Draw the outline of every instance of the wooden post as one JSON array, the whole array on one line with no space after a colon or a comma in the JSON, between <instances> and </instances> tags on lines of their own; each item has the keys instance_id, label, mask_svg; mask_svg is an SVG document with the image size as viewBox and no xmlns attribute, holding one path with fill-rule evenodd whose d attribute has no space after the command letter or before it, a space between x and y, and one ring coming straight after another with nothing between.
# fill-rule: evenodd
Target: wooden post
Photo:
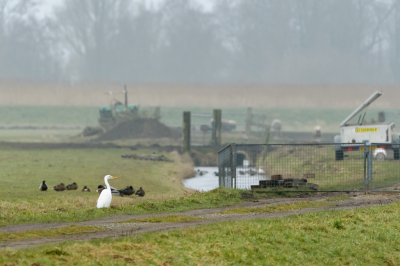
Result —
<instances>
[{"instance_id":1,"label":"wooden post","mask_svg":"<svg viewBox=\"0 0 400 266\"><path fill-rule=\"evenodd\" d=\"M221 137L222 119L222 111L219 109L214 109L213 112L214 121L214 125L212 130L213 134L212 138L214 147L219 147L221 144Z\"/></svg>"},{"instance_id":2,"label":"wooden post","mask_svg":"<svg viewBox=\"0 0 400 266\"><path fill-rule=\"evenodd\" d=\"M252 121L252 109L250 106L248 109L247 107L246 123L246 133L247 137L250 137Z\"/></svg>"},{"instance_id":3,"label":"wooden post","mask_svg":"<svg viewBox=\"0 0 400 266\"><path fill-rule=\"evenodd\" d=\"M183 152L190 152L190 145L191 123L191 113L189 112L184 112L183 115Z\"/></svg>"}]
</instances>

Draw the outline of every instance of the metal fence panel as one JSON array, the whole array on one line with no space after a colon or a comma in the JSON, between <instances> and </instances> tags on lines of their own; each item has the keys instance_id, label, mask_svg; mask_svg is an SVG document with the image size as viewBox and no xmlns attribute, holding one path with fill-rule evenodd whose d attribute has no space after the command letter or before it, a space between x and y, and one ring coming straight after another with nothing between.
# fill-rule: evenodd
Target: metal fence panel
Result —
<instances>
[{"instance_id":1,"label":"metal fence panel","mask_svg":"<svg viewBox=\"0 0 400 266\"><path fill-rule=\"evenodd\" d=\"M220 186L231 187L242 189L254 189L259 188L273 190L292 190L345 191L364 190L365 186L365 153L364 155L365 144L344 144L337 143L333 144L238 144L230 146L235 159L235 166L230 165L232 173L228 173L233 184L220 182ZM227 175L226 170L220 169L220 180L223 180ZM226 154L226 150L222 150L219 155L225 158ZM225 164L224 163L219 161L220 167Z\"/></svg>"},{"instance_id":2,"label":"metal fence panel","mask_svg":"<svg viewBox=\"0 0 400 266\"><path fill-rule=\"evenodd\" d=\"M371 143L372 171L371 192L400 192L400 170L399 149L398 145L390 145L382 143Z\"/></svg>"},{"instance_id":3,"label":"metal fence panel","mask_svg":"<svg viewBox=\"0 0 400 266\"><path fill-rule=\"evenodd\" d=\"M213 118L212 114L206 113L192 113L191 116L191 146L204 146L211 145L212 138L212 134L211 119Z\"/></svg>"},{"instance_id":4,"label":"metal fence panel","mask_svg":"<svg viewBox=\"0 0 400 266\"><path fill-rule=\"evenodd\" d=\"M223 187L232 188L232 166L233 168L232 159L232 147L233 146L229 145L219 151L218 156L218 165L219 187Z\"/></svg>"}]
</instances>

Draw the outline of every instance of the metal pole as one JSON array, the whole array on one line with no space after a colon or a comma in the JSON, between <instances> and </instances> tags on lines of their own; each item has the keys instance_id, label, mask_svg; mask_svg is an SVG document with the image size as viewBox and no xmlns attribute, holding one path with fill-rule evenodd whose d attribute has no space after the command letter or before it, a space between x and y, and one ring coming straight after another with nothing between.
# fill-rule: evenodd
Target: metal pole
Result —
<instances>
[{"instance_id":1,"label":"metal pole","mask_svg":"<svg viewBox=\"0 0 400 266\"><path fill-rule=\"evenodd\" d=\"M368 153L369 153L367 149L366 143L364 143L364 193L366 196L367 192L367 187L368 183L367 174L366 175L367 171L367 161Z\"/></svg>"},{"instance_id":2,"label":"metal pole","mask_svg":"<svg viewBox=\"0 0 400 266\"><path fill-rule=\"evenodd\" d=\"M128 94L127 89L125 84L124 87L124 93L125 103L125 107L127 107L128 103Z\"/></svg>"},{"instance_id":3,"label":"metal pole","mask_svg":"<svg viewBox=\"0 0 400 266\"><path fill-rule=\"evenodd\" d=\"M372 167L372 143L370 147L369 146L368 160L367 175L370 181L369 184L370 182L370 192L372 195L373 191L373 184Z\"/></svg>"},{"instance_id":4,"label":"metal pole","mask_svg":"<svg viewBox=\"0 0 400 266\"><path fill-rule=\"evenodd\" d=\"M232 162L231 160L231 180L235 182L234 185L234 189L238 188L237 187L236 173L236 145L237 144L233 143L231 145ZM232 184L233 186L233 183Z\"/></svg>"},{"instance_id":5,"label":"metal pole","mask_svg":"<svg viewBox=\"0 0 400 266\"><path fill-rule=\"evenodd\" d=\"M183 152L190 152L190 143L191 125L191 113L189 112L184 112L183 115Z\"/></svg>"}]
</instances>

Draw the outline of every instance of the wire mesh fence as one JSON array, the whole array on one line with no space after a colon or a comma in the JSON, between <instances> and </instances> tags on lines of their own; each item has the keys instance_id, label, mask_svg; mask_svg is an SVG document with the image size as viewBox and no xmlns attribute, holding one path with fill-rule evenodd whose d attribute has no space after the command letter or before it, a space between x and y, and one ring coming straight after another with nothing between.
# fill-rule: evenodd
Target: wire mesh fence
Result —
<instances>
[{"instance_id":1,"label":"wire mesh fence","mask_svg":"<svg viewBox=\"0 0 400 266\"><path fill-rule=\"evenodd\" d=\"M364 190L366 185L366 153L368 149L364 143L341 144L336 142L335 144L239 144L231 144L219 152L219 172L220 186L225 187L243 189L251 189L303 191L345 191Z\"/></svg>"},{"instance_id":2,"label":"wire mesh fence","mask_svg":"<svg viewBox=\"0 0 400 266\"><path fill-rule=\"evenodd\" d=\"M400 192L400 160L399 145L391 145L379 143L372 143L371 146L371 155L370 162L372 166L371 173L372 178L371 185L371 192Z\"/></svg>"},{"instance_id":3,"label":"wire mesh fence","mask_svg":"<svg viewBox=\"0 0 400 266\"><path fill-rule=\"evenodd\" d=\"M192 146L201 146L210 145L212 141L212 124L211 124L213 117L212 113L192 113L191 116L191 131L190 137Z\"/></svg>"}]
</instances>

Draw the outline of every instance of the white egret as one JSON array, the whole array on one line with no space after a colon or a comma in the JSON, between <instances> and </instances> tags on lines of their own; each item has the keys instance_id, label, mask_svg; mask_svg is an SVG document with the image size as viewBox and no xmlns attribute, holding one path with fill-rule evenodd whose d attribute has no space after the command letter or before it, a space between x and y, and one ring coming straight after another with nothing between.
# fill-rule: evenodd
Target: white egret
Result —
<instances>
[{"instance_id":1,"label":"white egret","mask_svg":"<svg viewBox=\"0 0 400 266\"><path fill-rule=\"evenodd\" d=\"M104 181L106 185L106 189L103 190L100 195L97 202L97 208L106 208L110 207L111 201L112 199L111 188L107 180L110 179L118 179L118 177L114 177L110 175L106 175L104 178Z\"/></svg>"}]
</instances>

